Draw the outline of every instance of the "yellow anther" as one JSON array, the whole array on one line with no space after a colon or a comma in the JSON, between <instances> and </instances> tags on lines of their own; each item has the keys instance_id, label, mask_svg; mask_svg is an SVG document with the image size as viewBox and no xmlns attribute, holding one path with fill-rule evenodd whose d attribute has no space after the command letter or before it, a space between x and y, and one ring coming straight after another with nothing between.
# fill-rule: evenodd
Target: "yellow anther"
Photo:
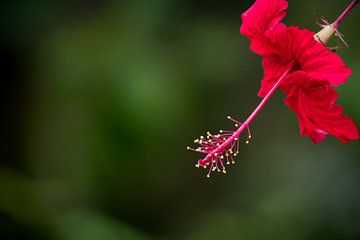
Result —
<instances>
[{"instance_id":1,"label":"yellow anther","mask_svg":"<svg viewBox=\"0 0 360 240\"><path fill-rule=\"evenodd\" d=\"M249 144L250 143L249 140L246 140L246 144Z\"/></svg>"},{"instance_id":2,"label":"yellow anther","mask_svg":"<svg viewBox=\"0 0 360 240\"><path fill-rule=\"evenodd\" d=\"M199 168L199 164L195 164L195 167L198 168Z\"/></svg>"},{"instance_id":3,"label":"yellow anther","mask_svg":"<svg viewBox=\"0 0 360 240\"><path fill-rule=\"evenodd\" d=\"M225 175L227 173L225 169L222 170L222 171Z\"/></svg>"},{"instance_id":4,"label":"yellow anther","mask_svg":"<svg viewBox=\"0 0 360 240\"><path fill-rule=\"evenodd\" d=\"M191 147L187 146L187 150L190 150L190 148Z\"/></svg>"}]
</instances>

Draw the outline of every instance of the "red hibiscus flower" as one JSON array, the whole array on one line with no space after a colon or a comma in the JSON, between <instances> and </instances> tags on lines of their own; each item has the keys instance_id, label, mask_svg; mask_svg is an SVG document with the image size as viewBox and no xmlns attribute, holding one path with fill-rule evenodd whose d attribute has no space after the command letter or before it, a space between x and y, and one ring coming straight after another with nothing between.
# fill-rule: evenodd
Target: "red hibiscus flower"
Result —
<instances>
[{"instance_id":1,"label":"red hibiscus flower","mask_svg":"<svg viewBox=\"0 0 360 240\"><path fill-rule=\"evenodd\" d=\"M283 91L288 94L285 102L298 116L302 135L308 135L314 143L321 142L329 133L345 143L359 138L358 131L353 121L348 116L342 116L342 107L334 105L337 97L336 92L332 87L345 83L352 71L345 66L341 58L324 46L324 41L316 41L316 33L296 27L287 27L280 22L285 15L287 4L286 0L259 0L242 15L243 24L240 29L240 33L248 37L251 42L250 49L263 57L264 76L258 96L264 97L292 62L295 64L280 86ZM354 1L353 7L358 1Z\"/></svg>"},{"instance_id":2,"label":"red hibiscus flower","mask_svg":"<svg viewBox=\"0 0 360 240\"><path fill-rule=\"evenodd\" d=\"M322 25L323 29L317 33L294 26L288 27L280 21L285 17L288 4L285 0L257 0L242 16L243 22L239 32L248 37L251 43L250 49L263 57L264 76L258 95L263 98L261 102L249 117L242 123L228 117L238 128L234 131L228 131L220 130L218 134L212 134L208 132L206 138L202 136L194 141L200 146L194 149L189 147L187 148L207 155L198 161L196 167L209 167L208 178L213 170L221 171L226 173L224 164L234 163L234 157L238 154L240 135L246 128L248 133L246 142L248 143L251 137L249 127L250 123L279 86L287 96L285 102L298 116L301 135L309 136L314 143L318 143L325 139L329 133L344 143L359 139L358 130L352 119L347 116L343 116L343 111L341 106L335 104L338 97L334 87L346 82L352 70L345 66L341 58L325 46L328 39L335 34L341 38L341 34L336 30L344 18L360 0L354 0L335 22L331 24Z\"/></svg>"}]
</instances>

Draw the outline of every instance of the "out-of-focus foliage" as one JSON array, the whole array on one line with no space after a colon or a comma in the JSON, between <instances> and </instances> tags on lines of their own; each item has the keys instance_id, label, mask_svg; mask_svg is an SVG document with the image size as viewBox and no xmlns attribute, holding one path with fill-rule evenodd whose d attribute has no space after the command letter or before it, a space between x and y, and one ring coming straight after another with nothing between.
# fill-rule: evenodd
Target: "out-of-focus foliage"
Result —
<instances>
[{"instance_id":1,"label":"out-of-focus foliage","mask_svg":"<svg viewBox=\"0 0 360 240\"><path fill-rule=\"evenodd\" d=\"M119 1L16 1L6 2L2 8L2 55L5 59L1 94L0 239L57 239L61 240L144 239L246 239L360 239L360 154L359 141L345 146L331 137L319 145L313 145L309 139L300 136L296 117L283 103L283 96L279 91L252 124L253 144L242 146L238 163L230 168L227 176L214 175L208 180L204 171L193 167L199 155L186 151L186 146L205 131L231 127L225 116L229 114L240 120L245 118L260 100L256 95L262 75L260 58L249 51L249 42L238 33L241 13L251 5L252 1L208 1L170 0L148 1L141 0ZM354 73L346 85L339 87L340 103L359 125L360 119L360 50L359 9L355 9L340 27L352 49L339 51ZM346 5L346 1L329 2L324 0L312 1L290 1L286 24L298 25L317 31L313 12L334 19Z\"/></svg>"}]
</instances>

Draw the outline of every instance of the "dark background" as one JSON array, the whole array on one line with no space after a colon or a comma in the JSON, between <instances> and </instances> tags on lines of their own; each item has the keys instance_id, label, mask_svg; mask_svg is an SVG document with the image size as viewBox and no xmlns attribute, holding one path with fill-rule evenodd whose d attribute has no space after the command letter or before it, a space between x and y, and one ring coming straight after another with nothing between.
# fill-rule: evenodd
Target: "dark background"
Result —
<instances>
[{"instance_id":1,"label":"dark background","mask_svg":"<svg viewBox=\"0 0 360 240\"><path fill-rule=\"evenodd\" d=\"M237 164L228 169L227 176L214 174L208 180L205 171L193 167L200 155L185 150L186 146L201 134L232 126L225 117L229 114L240 120L244 120L260 100L256 95L263 74L260 57L250 52L248 39L239 35L240 16L254 1L129 0L125 1L3 1L1 9L1 64L2 68L0 103L0 239L114 240L119 239L256 239L360 239L360 146L358 141L345 145L332 137L315 146L308 138L300 136L296 115L283 104L284 95L278 91L252 124L252 144L242 145ZM347 65L353 69L353 74L345 85L337 88L340 96L338 101L359 126L360 109L360 9L354 9L340 28L352 49L339 51ZM318 31L313 11L333 21L350 1L305 0L290 2L285 24L296 25ZM335 39L330 45L334 46L340 42Z\"/></svg>"}]
</instances>

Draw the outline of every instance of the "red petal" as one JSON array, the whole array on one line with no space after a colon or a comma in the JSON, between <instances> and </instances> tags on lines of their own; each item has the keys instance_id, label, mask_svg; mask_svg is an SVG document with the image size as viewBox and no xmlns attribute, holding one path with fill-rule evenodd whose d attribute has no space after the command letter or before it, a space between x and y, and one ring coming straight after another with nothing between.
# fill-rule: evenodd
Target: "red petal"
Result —
<instances>
[{"instance_id":1,"label":"red petal","mask_svg":"<svg viewBox=\"0 0 360 240\"><path fill-rule=\"evenodd\" d=\"M334 105L335 102L338 96L335 90L325 81L314 81L309 79L305 74L303 74L301 81L305 83L297 88L292 89L285 101L286 104L297 114L299 121L301 135L306 135L310 137L314 143L319 143L324 139L328 133L334 136L342 142L347 143L351 140L358 140L359 138L358 130L353 121L350 117L342 115L343 111L341 105ZM297 74L298 78L301 74Z\"/></svg>"},{"instance_id":2,"label":"red petal","mask_svg":"<svg viewBox=\"0 0 360 240\"><path fill-rule=\"evenodd\" d=\"M258 93L258 96L263 97L264 97L273 86L278 80L281 75L285 72L289 64L285 62L277 55L274 54L269 56L264 57L262 62L264 70L264 77L262 81L261 82L261 87ZM284 82L286 82L286 79L284 79Z\"/></svg>"},{"instance_id":3,"label":"red petal","mask_svg":"<svg viewBox=\"0 0 360 240\"><path fill-rule=\"evenodd\" d=\"M258 96L263 97L274 84L285 70L289 63L294 60L297 62L297 71L306 72L309 77L314 80L326 81L333 86L336 86L345 82L351 74L351 69L345 66L341 58L337 55L329 50L323 45L317 42L313 37L314 33L307 30L302 30L297 27L289 27L283 31L273 31L267 34L267 36L272 46L277 51L270 55L265 55L263 60L264 76ZM285 80L283 85L288 85L287 88L292 86ZM292 84L299 85L294 80ZM293 72L290 76L297 73Z\"/></svg>"},{"instance_id":4,"label":"red petal","mask_svg":"<svg viewBox=\"0 0 360 240\"><path fill-rule=\"evenodd\" d=\"M291 60L296 60L301 70L307 72L311 79L326 80L333 86L337 86L346 82L352 71L347 67L345 65L340 57L336 54L332 52L319 42L315 41L313 32L305 29L300 29L297 27L289 27L284 31L273 33L270 36L273 47L277 49L279 54L284 62L288 62Z\"/></svg>"},{"instance_id":5,"label":"red petal","mask_svg":"<svg viewBox=\"0 0 360 240\"><path fill-rule=\"evenodd\" d=\"M278 30L286 27L282 24L278 23L284 18L286 14L285 10L287 9L288 5L285 0L257 0L247 11L242 14L242 24L240 29L240 33L248 37L251 42L250 48L256 53L263 55L269 52L273 52L272 46L269 43L266 37L267 32L277 29Z\"/></svg>"}]
</instances>

